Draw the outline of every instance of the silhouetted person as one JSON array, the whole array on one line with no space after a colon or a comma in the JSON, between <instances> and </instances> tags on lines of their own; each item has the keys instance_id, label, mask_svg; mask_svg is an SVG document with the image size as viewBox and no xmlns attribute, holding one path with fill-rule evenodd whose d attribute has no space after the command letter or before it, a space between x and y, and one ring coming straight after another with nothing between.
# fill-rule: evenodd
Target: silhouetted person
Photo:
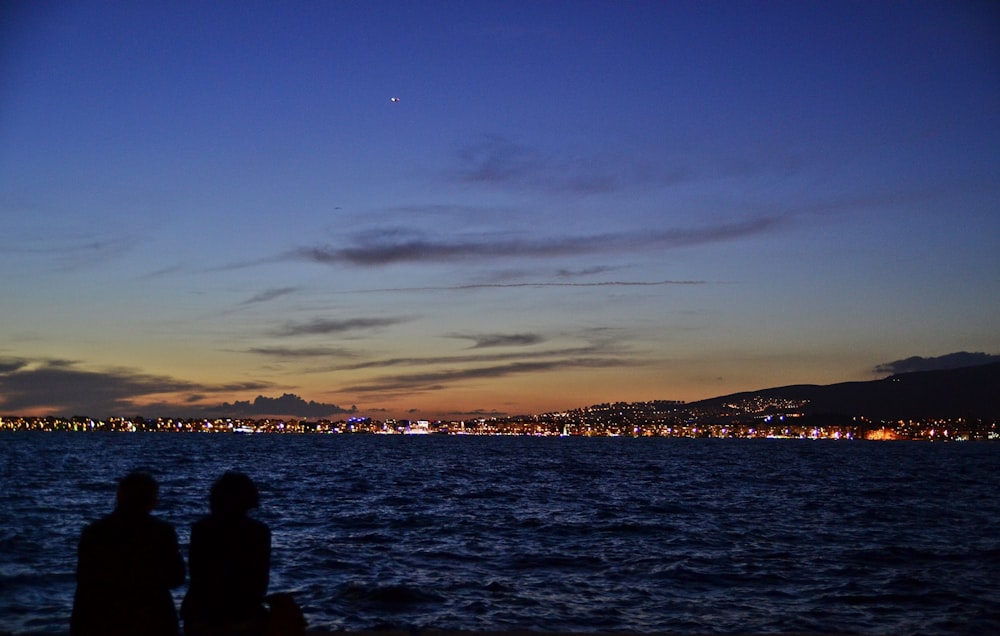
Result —
<instances>
[{"instance_id":1,"label":"silhouetted person","mask_svg":"<svg viewBox=\"0 0 1000 636\"><path fill-rule=\"evenodd\" d=\"M178 617L170 589L183 584L185 568L174 527L150 514L158 500L158 483L146 472L131 472L119 482L115 508L112 513L85 527L81 534L78 550L77 579L70 629L72 636L176 636L178 629Z\"/></svg>"},{"instance_id":2,"label":"silhouetted person","mask_svg":"<svg viewBox=\"0 0 1000 636\"><path fill-rule=\"evenodd\" d=\"M227 472L213 484L210 494L210 514L192 525L190 544L190 586L182 605L181 614L184 620L184 631L187 636L250 636L262 634L267 620L267 611L264 605L269 579L271 534L267 525L246 515L248 511L259 506L258 489L247 475L237 472Z\"/></svg>"}]
</instances>

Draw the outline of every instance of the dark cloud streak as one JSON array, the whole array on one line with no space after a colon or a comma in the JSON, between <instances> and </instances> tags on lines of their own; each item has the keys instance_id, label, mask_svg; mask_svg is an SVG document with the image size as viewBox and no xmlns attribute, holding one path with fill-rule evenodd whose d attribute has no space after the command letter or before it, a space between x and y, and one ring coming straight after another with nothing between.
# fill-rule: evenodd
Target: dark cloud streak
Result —
<instances>
[{"instance_id":1,"label":"dark cloud streak","mask_svg":"<svg viewBox=\"0 0 1000 636\"><path fill-rule=\"evenodd\" d=\"M275 332L275 336L287 337L294 336L340 334L357 331L364 331L399 324L407 320L402 318L356 318L340 320L317 319L303 323L289 323Z\"/></svg>"},{"instance_id":2,"label":"dark cloud streak","mask_svg":"<svg viewBox=\"0 0 1000 636\"><path fill-rule=\"evenodd\" d=\"M616 268L605 266L596 266L577 270L559 269L557 273L558 276L564 278L589 276L606 273L615 270Z\"/></svg>"},{"instance_id":3,"label":"dark cloud streak","mask_svg":"<svg viewBox=\"0 0 1000 636\"><path fill-rule=\"evenodd\" d=\"M528 288L576 287L580 288L595 287L612 287L683 286L706 285L709 281L697 280L664 280L662 281L607 281L572 283L568 282L533 282L511 283L475 283L446 286L433 286L382 288L355 290L351 293L421 292L450 291L461 291L483 289Z\"/></svg>"},{"instance_id":4,"label":"dark cloud streak","mask_svg":"<svg viewBox=\"0 0 1000 636\"><path fill-rule=\"evenodd\" d=\"M372 383L343 387L342 392L373 393L404 390L416 391L439 390L447 384L459 383L471 380L490 379L528 373L552 372L558 370L586 368L601 368L625 366L635 366L638 362L621 358L597 357L599 358L566 358L526 362L516 362L509 364L453 370L429 371L420 373L385 376L376 379Z\"/></svg>"},{"instance_id":5,"label":"dark cloud streak","mask_svg":"<svg viewBox=\"0 0 1000 636\"><path fill-rule=\"evenodd\" d=\"M240 304L243 306L266 302L298 291L298 287L283 287L281 288L275 288L262 291Z\"/></svg>"},{"instance_id":6,"label":"dark cloud streak","mask_svg":"<svg viewBox=\"0 0 1000 636\"><path fill-rule=\"evenodd\" d=\"M355 358L357 354L347 349L330 347L315 347L299 348L277 347L255 347L247 350L248 353L265 356L283 358L335 357L346 358Z\"/></svg>"},{"instance_id":7,"label":"dark cloud streak","mask_svg":"<svg viewBox=\"0 0 1000 636\"><path fill-rule=\"evenodd\" d=\"M471 348L476 349L513 346L517 347L534 345L544 342L544 338L537 334L524 333L520 334L455 334L450 337L467 340L471 340L474 343Z\"/></svg>"},{"instance_id":8,"label":"dark cloud streak","mask_svg":"<svg viewBox=\"0 0 1000 636\"><path fill-rule=\"evenodd\" d=\"M625 348L605 342L585 346L535 351L518 350L514 352L415 357L383 358L365 361L338 367L334 370L341 371L358 370L372 368L407 367L448 364L489 364L513 360L517 361L573 357L597 357L601 356L620 357L629 353Z\"/></svg>"},{"instance_id":9,"label":"dark cloud streak","mask_svg":"<svg viewBox=\"0 0 1000 636\"><path fill-rule=\"evenodd\" d=\"M316 246L297 249L287 254L285 258L323 264L345 264L366 267L377 267L402 263L442 263L472 260L522 258L546 258L649 249L669 249L723 242L765 233L781 226L783 219L771 216L763 216L745 220L694 228L678 228L629 233L613 233L585 236L530 240L500 239L493 237L458 240L436 240L392 230L358 237L357 244L347 247Z\"/></svg>"},{"instance_id":10,"label":"dark cloud streak","mask_svg":"<svg viewBox=\"0 0 1000 636\"><path fill-rule=\"evenodd\" d=\"M927 358L916 356L877 365L872 371L876 374L896 374L922 371L943 370L982 365L1000 361L1000 355L981 352L972 353L963 351L940 356Z\"/></svg>"}]
</instances>

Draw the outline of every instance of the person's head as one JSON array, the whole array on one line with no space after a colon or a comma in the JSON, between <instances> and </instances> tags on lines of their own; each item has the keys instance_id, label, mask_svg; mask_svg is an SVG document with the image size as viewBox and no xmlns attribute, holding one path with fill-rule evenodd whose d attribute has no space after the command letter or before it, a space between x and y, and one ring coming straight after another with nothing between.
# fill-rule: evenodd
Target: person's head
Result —
<instances>
[{"instance_id":1,"label":"person's head","mask_svg":"<svg viewBox=\"0 0 1000 636\"><path fill-rule=\"evenodd\" d=\"M116 500L118 510L127 514L145 514L151 512L157 502L158 496L158 483L149 473L142 471L132 471L119 481Z\"/></svg>"},{"instance_id":2,"label":"person's head","mask_svg":"<svg viewBox=\"0 0 1000 636\"><path fill-rule=\"evenodd\" d=\"M213 485L210 492L210 509L212 513L226 516L243 515L248 511L259 506L259 496L257 488L251 478L244 473L233 471L226 471Z\"/></svg>"}]
</instances>

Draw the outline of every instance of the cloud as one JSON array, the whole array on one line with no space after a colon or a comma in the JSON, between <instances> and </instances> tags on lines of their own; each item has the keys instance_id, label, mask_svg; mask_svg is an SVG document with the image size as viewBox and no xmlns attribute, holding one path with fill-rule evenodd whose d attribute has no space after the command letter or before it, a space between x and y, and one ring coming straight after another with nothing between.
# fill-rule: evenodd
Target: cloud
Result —
<instances>
[{"instance_id":1,"label":"cloud","mask_svg":"<svg viewBox=\"0 0 1000 636\"><path fill-rule=\"evenodd\" d=\"M461 163L458 175L460 180L470 182L509 182L538 172L543 166L543 159L537 150L496 135L488 135L477 142L464 146L458 150L457 156Z\"/></svg>"},{"instance_id":2,"label":"cloud","mask_svg":"<svg viewBox=\"0 0 1000 636\"><path fill-rule=\"evenodd\" d=\"M476 349L498 347L521 346L529 346L544 342L544 338L537 334L524 333L520 334L487 334L471 335L455 334L450 337L461 339L472 340L474 343L471 348Z\"/></svg>"},{"instance_id":3,"label":"cloud","mask_svg":"<svg viewBox=\"0 0 1000 636\"><path fill-rule=\"evenodd\" d=\"M275 399L260 395L253 401L224 402L217 405L205 405L204 400L213 394L258 391L269 388L269 384L251 381L211 385L192 382L167 376L142 373L133 369L121 368L92 371L81 369L77 362L61 360L33 360L5 358L0 360L0 413L16 415L41 412L60 416L83 415L99 417L118 415L133 415L195 417L250 417L263 415L305 417L324 417L353 412L357 409L307 401L296 395L287 393ZM157 400L156 396L170 396Z\"/></svg>"},{"instance_id":4,"label":"cloud","mask_svg":"<svg viewBox=\"0 0 1000 636\"><path fill-rule=\"evenodd\" d=\"M252 401L237 401L233 403L224 403L206 410L232 417L287 416L302 418L323 418L357 411L357 407L344 408L334 404L327 404L308 401L294 394L286 393L277 398L270 398L259 395Z\"/></svg>"},{"instance_id":5,"label":"cloud","mask_svg":"<svg viewBox=\"0 0 1000 636\"><path fill-rule=\"evenodd\" d=\"M615 268L607 266L595 266L577 270L559 269L556 276L564 278L590 276L609 272L619 268Z\"/></svg>"},{"instance_id":6,"label":"cloud","mask_svg":"<svg viewBox=\"0 0 1000 636\"><path fill-rule=\"evenodd\" d=\"M134 369L118 368L99 370L83 370L74 361L56 360L19 360L6 363L0 369L0 412L15 414L45 411L57 415L85 415L104 416L118 414L136 414L140 407L138 401L148 402L151 396L170 394L204 394L263 389L270 385L258 382L233 383L220 385L205 385L166 376L143 373Z\"/></svg>"},{"instance_id":7,"label":"cloud","mask_svg":"<svg viewBox=\"0 0 1000 636\"><path fill-rule=\"evenodd\" d=\"M244 306L253 304L266 302L298 291L298 287L284 287L265 290L242 302L241 305Z\"/></svg>"},{"instance_id":8,"label":"cloud","mask_svg":"<svg viewBox=\"0 0 1000 636\"><path fill-rule=\"evenodd\" d=\"M962 351L948 354L942 356L925 358L917 356L877 365L872 371L877 374L896 374L921 371L942 370L987 364L1000 361L1000 355L980 352L971 353Z\"/></svg>"},{"instance_id":9,"label":"cloud","mask_svg":"<svg viewBox=\"0 0 1000 636\"><path fill-rule=\"evenodd\" d=\"M356 318L340 320L318 319L303 323L289 323L275 332L276 336L286 337L291 336L336 334L358 331L369 330L401 323L407 320L402 318Z\"/></svg>"},{"instance_id":10,"label":"cloud","mask_svg":"<svg viewBox=\"0 0 1000 636\"><path fill-rule=\"evenodd\" d=\"M345 264L366 267L375 267L403 263L446 263L473 260L523 258L546 258L649 249L669 249L724 242L761 234L779 228L784 221L780 217L762 216L743 220L691 228L654 229L631 233L619 233L527 239L502 238L487 236L446 240L426 237L418 233L396 229L365 233L356 238L355 244L346 247L318 246L300 248L286 254L285 258L323 264Z\"/></svg>"},{"instance_id":11,"label":"cloud","mask_svg":"<svg viewBox=\"0 0 1000 636\"><path fill-rule=\"evenodd\" d=\"M138 280L152 280L168 276L172 274L178 273L183 271L183 268L179 265L172 265L148 272L137 277Z\"/></svg>"},{"instance_id":12,"label":"cloud","mask_svg":"<svg viewBox=\"0 0 1000 636\"><path fill-rule=\"evenodd\" d=\"M507 353L498 353L466 355L387 358L365 361L339 367L335 370L341 371L358 370L369 368L408 367L438 364L476 364L500 362L510 360L519 360L543 358L551 357L555 355L572 355L591 354L595 352L593 347L580 347L554 351L549 350L534 352L526 352L522 351Z\"/></svg>"},{"instance_id":13,"label":"cloud","mask_svg":"<svg viewBox=\"0 0 1000 636\"><path fill-rule=\"evenodd\" d=\"M607 356L614 358L625 355L629 355L629 351L612 339L600 339L593 343L583 346L533 351L520 350L500 353L496 352L441 356L406 357L373 359L337 367L335 371L347 371L371 368L413 367L448 364L492 364L513 360L519 362L529 360Z\"/></svg>"},{"instance_id":14,"label":"cloud","mask_svg":"<svg viewBox=\"0 0 1000 636\"><path fill-rule=\"evenodd\" d=\"M13 372L23 368L28 365L28 361L18 358L0 358L0 375Z\"/></svg>"},{"instance_id":15,"label":"cloud","mask_svg":"<svg viewBox=\"0 0 1000 636\"><path fill-rule=\"evenodd\" d=\"M572 283L568 282L532 282L510 283L475 283L445 286L431 286L384 288L378 288L354 290L354 293L416 292L451 291L461 291L481 289L526 288L577 287L610 287L621 286L625 287L640 286L671 286L704 285L709 282L701 280L662 280L660 281L603 281Z\"/></svg>"},{"instance_id":16,"label":"cloud","mask_svg":"<svg viewBox=\"0 0 1000 636\"><path fill-rule=\"evenodd\" d=\"M51 271L68 272L102 265L118 258L134 249L137 244L137 239L130 236L97 236L88 230L79 232L65 231L36 238L26 236L13 243L0 243L0 252L13 255L22 255L27 258L38 257L42 267Z\"/></svg>"},{"instance_id":17,"label":"cloud","mask_svg":"<svg viewBox=\"0 0 1000 636\"><path fill-rule=\"evenodd\" d=\"M499 135L487 135L478 140L459 148L455 156L457 165L447 174L450 181L467 184L497 186L556 193L597 194L615 191L629 184L648 178L648 172L625 161L614 161L589 157L560 157L547 154L534 147L519 143Z\"/></svg>"},{"instance_id":18,"label":"cloud","mask_svg":"<svg viewBox=\"0 0 1000 636\"><path fill-rule=\"evenodd\" d=\"M356 357L356 353L347 349L332 347L313 347L299 348L277 347L255 347L247 350L248 353L272 357L287 358L327 357L348 358L352 358Z\"/></svg>"},{"instance_id":19,"label":"cloud","mask_svg":"<svg viewBox=\"0 0 1000 636\"><path fill-rule=\"evenodd\" d=\"M418 373L383 376L370 383L345 387L341 391L364 393L388 392L404 390L413 392L443 389L446 384L462 383L471 380L490 379L528 373L548 372L578 368L604 368L622 366L632 366L640 363L622 358L598 357L594 358L564 358L552 360L528 361L521 361L508 364L453 370L427 371Z\"/></svg>"}]
</instances>

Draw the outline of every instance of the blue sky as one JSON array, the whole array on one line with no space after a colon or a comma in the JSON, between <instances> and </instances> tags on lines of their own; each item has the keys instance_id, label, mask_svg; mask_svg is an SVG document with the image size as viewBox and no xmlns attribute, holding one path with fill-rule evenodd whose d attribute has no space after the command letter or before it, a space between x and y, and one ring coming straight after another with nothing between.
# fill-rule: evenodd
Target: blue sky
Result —
<instances>
[{"instance_id":1,"label":"blue sky","mask_svg":"<svg viewBox=\"0 0 1000 636\"><path fill-rule=\"evenodd\" d=\"M873 379L894 361L962 352L1000 354L1000 11L994 3L852 2L381 2L229 3L7 2L0 23L0 196L3 319L0 323L0 412L177 415L253 410L254 397L298 396L309 414L449 418L556 410L615 400L696 399L775 385Z\"/></svg>"}]
</instances>

